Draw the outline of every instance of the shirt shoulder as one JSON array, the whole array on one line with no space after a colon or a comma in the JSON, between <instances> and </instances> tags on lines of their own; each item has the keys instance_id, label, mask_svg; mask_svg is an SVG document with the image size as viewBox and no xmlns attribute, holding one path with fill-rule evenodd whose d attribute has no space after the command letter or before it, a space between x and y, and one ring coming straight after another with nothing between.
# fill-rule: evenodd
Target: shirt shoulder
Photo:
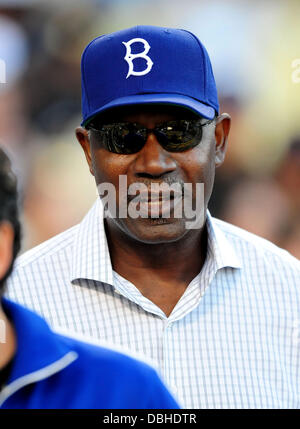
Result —
<instances>
[{"instance_id":1,"label":"shirt shoulder","mask_svg":"<svg viewBox=\"0 0 300 429\"><path fill-rule=\"evenodd\" d=\"M78 224L49 239L42 243L27 251L21 255L17 258L14 267L15 269L24 268L33 264L47 259L57 255L58 254L73 246L74 239L80 224Z\"/></svg>"},{"instance_id":2,"label":"shirt shoulder","mask_svg":"<svg viewBox=\"0 0 300 429\"><path fill-rule=\"evenodd\" d=\"M292 255L286 250L279 247L268 240L247 231L241 228L219 219L213 218L214 223L221 229L223 233L233 246L238 254L242 259L244 263L252 259L251 257L257 258L262 261L264 260L269 264L274 263L279 264L279 266L283 265L287 268L300 274L300 261Z\"/></svg>"}]
</instances>

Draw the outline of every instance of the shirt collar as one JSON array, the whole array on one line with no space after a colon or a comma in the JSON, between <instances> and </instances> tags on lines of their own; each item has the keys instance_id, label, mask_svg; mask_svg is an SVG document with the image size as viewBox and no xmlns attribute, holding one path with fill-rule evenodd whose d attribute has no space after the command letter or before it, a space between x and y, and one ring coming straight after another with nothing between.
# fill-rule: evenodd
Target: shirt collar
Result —
<instances>
[{"instance_id":1,"label":"shirt collar","mask_svg":"<svg viewBox=\"0 0 300 429\"><path fill-rule=\"evenodd\" d=\"M98 281L112 285L114 285L114 276L107 241L104 224L104 209L99 197L96 202L80 224L75 239L71 273L71 281L73 282L78 279L88 279ZM208 235L208 253L207 258L212 261L216 270L226 267L241 268L241 262L236 253L232 245L226 237L224 233L218 225L216 221L207 209L207 220L206 220Z\"/></svg>"},{"instance_id":2,"label":"shirt collar","mask_svg":"<svg viewBox=\"0 0 300 429\"><path fill-rule=\"evenodd\" d=\"M241 268L242 266L241 260L238 256L231 242L230 242L221 228L218 224L218 220L212 217L208 209L206 223L208 235L208 252L207 259L214 261L216 271L222 268L228 267L237 268Z\"/></svg>"},{"instance_id":3,"label":"shirt collar","mask_svg":"<svg viewBox=\"0 0 300 429\"><path fill-rule=\"evenodd\" d=\"M79 225L79 228L75 238L72 264L71 271L71 281L73 282L78 279L87 279L94 280L113 285L113 271L107 241L104 224L104 207L99 197L95 203Z\"/></svg>"}]
</instances>

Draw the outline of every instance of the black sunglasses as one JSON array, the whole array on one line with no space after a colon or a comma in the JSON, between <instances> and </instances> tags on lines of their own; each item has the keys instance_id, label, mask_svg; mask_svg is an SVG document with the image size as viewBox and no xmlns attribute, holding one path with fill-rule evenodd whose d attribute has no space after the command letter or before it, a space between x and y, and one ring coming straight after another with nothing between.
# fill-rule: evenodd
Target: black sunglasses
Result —
<instances>
[{"instance_id":1,"label":"black sunglasses","mask_svg":"<svg viewBox=\"0 0 300 429\"><path fill-rule=\"evenodd\" d=\"M99 125L92 122L85 128L90 129L99 134L100 134L107 149L111 152L121 154L133 154L139 152L145 144L149 133L153 133L162 147L169 152L181 152L192 148L199 144L202 138L202 127L213 122L213 119L201 124L201 119L197 119L175 120L168 121L153 129L148 129L138 124L126 122L103 125Z\"/></svg>"}]
</instances>

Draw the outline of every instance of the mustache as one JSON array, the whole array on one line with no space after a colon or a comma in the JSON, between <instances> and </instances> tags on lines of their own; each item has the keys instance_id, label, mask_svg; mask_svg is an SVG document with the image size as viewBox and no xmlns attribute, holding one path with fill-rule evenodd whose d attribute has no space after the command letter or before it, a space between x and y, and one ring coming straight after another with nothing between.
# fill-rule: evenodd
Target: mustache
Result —
<instances>
[{"instance_id":1,"label":"mustache","mask_svg":"<svg viewBox=\"0 0 300 429\"><path fill-rule=\"evenodd\" d=\"M134 182L128 186L127 191L127 199L129 203L131 201L139 195L142 199L152 195L156 199L159 195L161 196L173 194L175 196L184 196L184 183L185 183L182 179L178 179L174 178L166 178L163 180L156 180L144 178L144 179L137 182Z\"/></svg>"}]
</instances>

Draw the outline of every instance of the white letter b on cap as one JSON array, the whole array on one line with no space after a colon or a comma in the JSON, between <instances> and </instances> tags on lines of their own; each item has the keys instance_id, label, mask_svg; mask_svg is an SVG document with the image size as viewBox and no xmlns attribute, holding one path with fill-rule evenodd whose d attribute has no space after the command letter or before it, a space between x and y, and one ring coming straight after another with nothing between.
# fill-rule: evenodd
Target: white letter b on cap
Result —
<instances>
[{"instance_id":1,"label":"white letter b on cap","mask_svg":"<svg viewBox=\"0 0 300 429\"><path fill-rule=\"evenodd\" d=\"M150 50L150 46L148 42L144 39L140 38L134 38L127 42L121 42L125 45L126 49L126 54L124 58L128 64L129 68L126 78L127 79L130 75L139 76L145 75L151 71L153 65L153 61L151 59L147 54ZM145 70L139 71L134 71L133 63L134 62L132 61L137 58L142 58L146 60L146 62L147 66ZM144 47L144 51L141 52L136 54L132 54L131 51L131 44L138 42L142 43Z\"/></svg>"}]
</instances>

